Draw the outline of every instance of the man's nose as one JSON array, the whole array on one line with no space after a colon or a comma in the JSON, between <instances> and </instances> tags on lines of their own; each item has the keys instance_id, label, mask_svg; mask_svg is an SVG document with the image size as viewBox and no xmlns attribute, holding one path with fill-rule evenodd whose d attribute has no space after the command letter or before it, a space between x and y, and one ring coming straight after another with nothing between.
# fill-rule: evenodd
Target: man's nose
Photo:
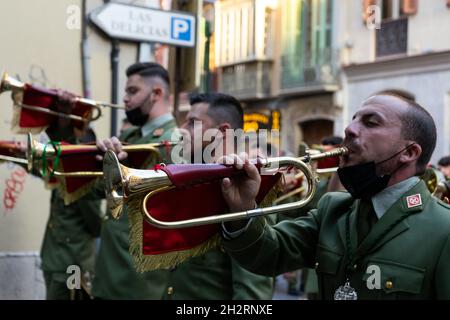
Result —
<instances>
[{"instance_id":1,"label":"man's nose","mask_svg":"<svg viewBox=\"0 0 450 320\"><path fill-rule=\"evenodd\" d=\"M357 137L359 131L357 123L354 121L353 121L346 127L345 132L345 136L348 137Z\"/></svg>"}]
</instances>

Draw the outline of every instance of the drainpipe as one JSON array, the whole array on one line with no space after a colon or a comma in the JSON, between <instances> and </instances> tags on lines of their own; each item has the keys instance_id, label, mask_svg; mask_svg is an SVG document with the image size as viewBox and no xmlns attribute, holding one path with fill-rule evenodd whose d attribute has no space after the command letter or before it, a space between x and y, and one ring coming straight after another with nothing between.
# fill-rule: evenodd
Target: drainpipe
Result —
<instances>
[{"instance_id":1,"label":"drainpipe","mask_svg":"<svg viewBox=\"0 0 450 320\"><path fill-rule=\"evenodd\" d=\"M111 39L111 52L110 56L111 66L111 104L118 104L118 90L119 68L119 60L120 44L119 40L115 39ZM117 108L111 108L111 121L110 125L111 131L111 136L117 136ZM111 1L109 0L104 0L105 4Z\"/></svg>"},{"instance_id":2,"label":"drainpipe","mask_svg":"<svg viewBox=\"0 0 450 320\"><path fill-rule=\"evenodd\" d=\"M89 49L89 45L87 37L87 27L88 21L86 3L87 0L82 0L82 11L81 9L82 15L81 43L82 73L82 84L83 96L86 98L91 98L91 87L90 70L90 66L89 62L90 58Z\"/></svg>"}]
</instances>

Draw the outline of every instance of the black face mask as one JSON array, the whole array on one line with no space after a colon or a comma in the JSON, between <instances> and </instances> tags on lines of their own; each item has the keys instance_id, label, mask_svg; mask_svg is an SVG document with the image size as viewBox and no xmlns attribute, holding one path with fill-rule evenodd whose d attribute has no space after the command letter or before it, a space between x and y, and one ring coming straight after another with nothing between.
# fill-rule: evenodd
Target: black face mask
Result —
<instances>
[{"instance_id":1,"label":"black face mask","mask_svg":"<svg viewBox=\"0 0 450 320\"><path fill-rule=\"evenodd\" d=\"M391 175L389 174L381 176L377 176L376 171L376 165L374 161L370 162L344 167L337 170L341 183L354 199L369 198L384 189L388 185Z\"/></svg>"},{"instance_id":2,"label":"black face mask","mask_svg":"<svg viewBox=\"0 0 450 320\"><path fill-rule=\"evenodd\" d=\"M379 177L376 173L376 166L381 164L393 158L413 145L412 143L405 148L396 153L392 156L376 164L374 161L364 163L351 166L344 167L337 170L338 175L342 184L354 199L369 198L386 188L393 173L398 170L402 166L400 166L390 173Z\"/></svg>"},{"instance_id":3,"label":"black face mask","mask_svg":"<svg viewBox=\"0 0 450 320\"><path fill-rule=\"evenodd\" d=\"M128 110L125 112L128 120L132 125L137 126L142 126L148 121L149 115L150 114L144 114L141 109L142 108L138 107L131 110Z\"/></svg>"}]
</instances>

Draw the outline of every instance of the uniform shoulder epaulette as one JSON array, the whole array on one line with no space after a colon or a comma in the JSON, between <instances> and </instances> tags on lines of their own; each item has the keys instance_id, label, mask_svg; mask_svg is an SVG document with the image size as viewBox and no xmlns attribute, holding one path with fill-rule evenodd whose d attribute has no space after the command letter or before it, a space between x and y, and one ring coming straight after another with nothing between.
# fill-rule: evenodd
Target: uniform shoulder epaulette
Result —
<instances>
[{"instance_id":1,"label":"uniform shoulder epaulette","mask_svg":"<svg viewBox=\"0 0 450 320\"><path fill-rule=\"evenodd\" d=\"M165 131L163 127L162 127L155 129L152 134L153 137L161 137L164 132Z\"/></svg>"}]
</instances>

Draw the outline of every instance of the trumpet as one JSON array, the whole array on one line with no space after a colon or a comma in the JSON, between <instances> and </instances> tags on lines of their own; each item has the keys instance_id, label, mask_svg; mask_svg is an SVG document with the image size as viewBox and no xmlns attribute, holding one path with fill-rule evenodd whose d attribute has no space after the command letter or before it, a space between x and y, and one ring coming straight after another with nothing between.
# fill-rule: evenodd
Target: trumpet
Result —
<instances>
[{"instance_id":1,"label":"trumpet","mask_svg":"<svg viewBox=\"0 0 450 320\"><path fill-rule=\"evenodd\" d=\"M5 161L19 164L28 166L29 161L27 159L15 157L10 156L0 155L0 161Z\"/></svg>"},{"instance_id":2,"label":"trumpet","mask_svg":"<svg viewBox=\"0 0 450 320\"><path fill-rule=\"evenodd\" d=\"M447 203L450 203L450 185L445 179L442 173L438 170L432 167L430 167L425 170L424 174L420 177L425 183L428 189L432 195L441 200Z\"/></svg>"},{"instance_id":3,"label":"trumpet","mask_svg":"<svg viewBox=\"0 0 450 320\"><path fill-rule=\"evenodd\" d=\"M75 201L90 191L90 189L95 183L97 179L103 176L102 163L96 160L96 156L105 154L94 145L44 144L37 142L29 132L28 137L28 167L29 171L36 169L42 169L42 177L52 186L56 185L60 190L66 205ZM160 143L154 143L123 146L123 150L129 153L128 160L130 164L135 167L140 167L144 166L148 163L154 163L163 159L163 155L159 148L164 147L168 148L178 143L176 142L162 142Z\"/></svg>"},{"instance_id":4,"label":"trumpet","mask_svg":"<svg viewBox=\"0 0 450 320\"><path fill-rule=\"evenodd\" d=\"M0 161L6 161L28 166L28 160L26 159L26 155L24 151L19 150L16 144L12 141L0 141ZM25 157L17 157L23 155Z\"/></svg>"},{"instance_id":5,"label":"trumpet","mask_svg":"<svg viewBox=\"0 0 450 320\"><path fill-rule=\"evenodd\" d=\"M31 92L35 95L56 99L56 91L54 90L42 88L22 82L10 76L5 72L1 78L0 87L0 94L7 91L12 91L15 104L24 109L73 120L85 123L96 120L101 116L102 112L101 107L107 107L121 109L125 109L125 107L120 105L79 97L75 98L77 104L81 104L82 106L75 107L71 114L66 114L52 110L51 105L44 106L32 105L23 102L23 98L26 93ZM96 114L94 116L92 111L95 110ZM86 105L89 108L85 108Z\"/></svg>"},{"instance_id":6,"label":"trumpet","mask_svg":"<svg viewBox=\"0 0 450 320\"><path fill-rule=\"evenodd\" d=\"M56 148L53 146L49 146L39 142L29 133L27 136L28 146L27 154L29 159L28 164L29 165L28 170L31 171L36 163L46 158L53 159L57 157L58 153L63 157L67 154L87 153L94 156L104 154L97 147L96 145L71 145L69 144L60 146ZM121 150L128 152L147 152L158 156L158 161L162 159L158 148L163 147L171 147L177 145L179 142L162 142L160 143L137 144L133 145L124 145ZM54 171L53 172L54 176L79 177L95 177L104 175L102 171L87 171L65 172Z\"/></svg>"},{"instance_id":7,"label":"trumpet","mask_svg":"<svg viewBox=\"0 0 450 320\"><path fill-rule=\"evenodd\" d=\"M104 156L103 170L106 183L106 194L108 202L108 206L111 210L114 218L118 218L122 210L123 204L137 197L142 197L140 211L151 225L164 229L171 229L192 227L243 219L277 213L300 208L308 204L312 199L316 191L315 174L307 163L330 157L342 156L348 153L348 148L342 147L322 153L304 156L299 158L287 157L282 157L263 159L258 159L256 165L260 168L272 168L275 163L279 167L294 167L300 170L305 176L308 186L308 191L303 199L296 202L278 205L274 207L258 208L251 210L233 213L221 214L185 220L168 222L155 219L147 209L146 203L155 195L178 187L184 187L181 183L172 181L177 174L183 176L185 169L190 171L194 178L189 180L189 185L202 182L206 175L216 174L216 178L221 178L244 174L242 170L237 170L231 167L225 167L221 165L168 165L159 170L143 170L131 169L120 164L115 154L109 150Z\"/></svg>"},{"instance_id":8,"label":"trumpet","mask_svg":"<svg viewBox=\"0 0 450 320\"><path fill-rule=\"evenodd\" d=\"M328 157L317 159L316 164L313 168L313 171L316 176L317 180L324 178L325 179L331 177L331 175L337 171L339 163L338 155L334 157ZM274 200L272 204L277 204L284 201L292 196L303 193L307 187L301 185L301 182L304 176L303 172L299 172L294 176L294 180L300 183L300 186L298 186ZM320 145L313 145L313 148L306 148L304 153L308 156L320 155L327 151L332 149L328 148L326 149Z\"/></svg>"},{"instance_id":9,"label":"trumpet","mask_svg":"<svg viewBox=\"0 0 450 320\"><path fill-rule=\"evenodd\" d=\"M290 191L285 194L282 195L273 201L273 205L281 202L287 199L292 196L299 194L300 194L307 189L303 186L299 186ZM333 168L328 168L316 169L312 171L315 173L317 179L321 179L322 177L327 178L337 171L338 167L331 167ZM301 180L304 176L303 172L300 172L294 176L295 181L296 180Z\"/></svg>"}]
</instances>

